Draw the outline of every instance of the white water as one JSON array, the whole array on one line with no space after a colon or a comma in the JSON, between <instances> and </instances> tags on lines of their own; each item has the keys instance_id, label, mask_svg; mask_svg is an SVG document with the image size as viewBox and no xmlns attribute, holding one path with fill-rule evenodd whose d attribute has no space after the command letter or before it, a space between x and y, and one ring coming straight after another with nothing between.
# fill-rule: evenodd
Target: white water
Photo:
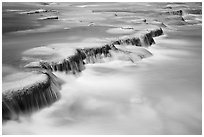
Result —
<instances>
[{"instance_id":1,"label":"white water","mask_svg":"<svg viewBox=\"0 0 204 137\"><path fill-rule=\"evenodd\" d=\"M165 35L154 39L156 44L146 49L154 55L138 61L134 64L128 60L117 57L106 62L86 65L86 69L80 74L76 76L59 73L54 73L60 78L66 82L62 86L61 95L61 99L49 107L43 109L30 115L20 116L20 119L16 121L10 120L3 123L2 128L3 134L202 134L202 128L202 58L202 40L201 36L202 24L183 25L175 26L167 23L170 20L163 20L166 27L162 26L164 30ZM113 8L112 4L106 4L102 6L81 5L80 10L68 6L62 2L58 7L62 15L60 17L61 22L57 24L51 25L47 24L45 27L28 30L21 29L12 33L21 31L23 35L16 34L14 35L5 35L3 39L3 75L6 75L19 72L18 65L22 63L21 57L23 57L27 50L33 54L39 54L38 48L33 51L31 48L41 47L40 50L45 48L48 53L43 55L53 55L53 51L48 52L44 46L56 44L60 50L65 45L71 41L78 42L83 44L88 39L95 42L98 39L114 37L106 32L112 28L103 27L104 23L108 26L121 26L121 24L126 26L129 21L126 16L132 20L137 19L135 15L147 19L148 24L151 18L163 17L157 16L156 11L154 16L149 15L150 13L145 10L156 9L161 10L165 3L136 3L135 5L131 3L121 4L115 4L118 10L125 7L125 6L137 10L141 9L145 12L136 13L131 16L127 13L117 13L117 17L112 13L93 13L89 11L89 8ZM72 26L67 18L74 21L73 26L83 26L85 24L90 24L89 20L99 25L103 28L91 27L81 27L69 30L65 32L59 29L64 27L71 28ZM147 29L152 25L144 24L135 26L139 31ZM199 15L197 20L202 21L202 17ZM59 48L59 43L66 43L63 45ZM68 51L62 50L66 56ZM195 3L187 3L191 6ZM47 32L50 28L53 31ZM194 8L198 8L197 3ZM28 25L33 25L29 21ZM84 23L79 22L83 19ZM74 10L75 12L67 12ZM188 16L190 19L194 17ZM174 21L180 22L178 19ZM87 44L88 48L91 45ZM131 33L122 31L124 33Z\"/></svg>"},{"instance_id":2,"label":"white water","mask_svg":"<svg viewBox=\"0 0 204 137\"><path fill-rule=\"evenodd\" d=\"M154 54L152 57L144 59L136 64L130 62L117 60L100 64L95 64L87 65L85 70L77 77L60 73L55 74L66 81L61 90L62 98L52 106L44 109L30 116L26 116L21 117L20 121L9 121L3 126L3 134L201 134L201 123L202 119L201 112L201 58L200 43L195 41L186 42L186 39L168 39L168 35L156 39L157 44L147 49Z\"/></svg>"}]
</instances>

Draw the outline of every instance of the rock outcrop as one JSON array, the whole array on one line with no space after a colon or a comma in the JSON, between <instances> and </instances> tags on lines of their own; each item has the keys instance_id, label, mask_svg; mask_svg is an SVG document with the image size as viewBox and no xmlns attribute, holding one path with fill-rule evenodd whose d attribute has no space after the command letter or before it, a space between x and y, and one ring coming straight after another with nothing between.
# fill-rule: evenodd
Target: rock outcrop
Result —
<instances>
[{"instance_id":1,"label":"rock outcrop","mask_svg":"<svg viewBox=\"0 0 204 137\"><path fill-rule=\"evenodd\" d=\"M124 38L122 37L117 40L114 41L110 44L117 45L121 45L125 44L129 45L142 46L149 46L155 43L153 37L155 37L159 36L163 34L163 30L161 28L159 29L152 30L148 32L146 32L143 34L139 36L131 35L133 36L124 37Z\"/></svg>"},{"instance_id":2,"label":"rock outcrop","mask_svg":"<svg viewBox=\"0 0 204 137\"><path fill-rule=\"evenodd\" d=\"M24 12L20 12L20 14L36 14L50 12L58 12L55 10L49 10L43 9L39 9L37 10L33 10Z\"/></svg>"},{"instance_id":3,"label":"rock outcrop","mask_svg":"<svg viewBox=\"0 0 204 137\"><path fill-rule=\"evenodd\" d=\"M58 19L60 17L56 16L49 16L45 17L39 18L39 20L45 20Z\"/></svg>"},{"instance_id":4,"label":"rock outcrop","mask_svg":"<svg viewBox=\"0 0 204 137\"><path fill-rule=\"evenodd\" d=\"M19 78L15 81L11 81L4 83L3 84L2 105L2 118L3 120L14 119L18 119L19 114L29 113L44 107L50 105L56 101L60 98L59 89L60 91L60 84L57 77L49 71L41 70L42 71L37 71L29 72L29 75L25 76L27 73L22 74L24 75L22 79L20 78Z\"/></svg>"},{"instance_id":5,"label":"rock outcrop","mask_svg":"<svg viewBox=\"0 0 204 137\"><path fill-rule=\"evenodd\" d=\"M172 10L170 11L164 12L161 14L168 15L177 15L182 16L183 15L183 11L181 10Z\"/></svg>"},{"instance_id":6,"label":"rock outcrop","mask_svg":"<svg viewBox=\"0 0 204 137\"><path fill-rule=\"evenodd\" d=\"M113 40L103 46L99 47L87 48L76 49L76 50L75 54L68 57L58 62L47 62L43 61L39 62L31 63L25 66L27 68L40 68L52 71L57 71L75 74L80 72L85 69L85 64L91 63L95 63L102 58L111 57L112 55L113 54L109 51L119 52L125 54L135 54L130 52L132 51L127 52L124 50L119 49L114 45L127 45L140 46L138 47L145 46L149 46L155 43L153 37L155 37L159 36L163 34L163 30L161 28L159 29L154 29L139 35L134 35L123 37L118 38L118 40ZM130 60L134 60L131 57L130 58ZM141 58L143 58L142 55Z\"/></svg>"},{"instance_id":7,"label":"rock outcrop","mask_svg":"<svg viewBox=\"0 0 204 137\"><path fill-rule=\"evenodd\" d=\"M32 73L27 76L23 76L23 79L19 78L14 82L8 82L3 84L2 106L2 110L3 120L13 119L17 119L20 114L29 113L35 110L48 106L56 101L60 98L59 92L61 83L60 80L51 72L58 71L75 74L80 72L85 69L85 64L98 62L99 59L110 57L116 54L124 54L124 57L134 63L139 59L150 56L152 54L145 49L138 51L134 52L130 50L125 49L126 45L138 46L138 48L142 46L149 46L155 43L153 37L159 36L163 34L161 27L160 29L152 30L145 33L141 36L135 35L128 37L122 37L117 40L113 40L103 46L99 47L85 48L80 48L76 49L75 53L59 62L47 62L45 61L33 62L25 66L26 69ZM21 84L17 84L19 81ZM140 53L146 54L144 55Z\"/></svg>"}]
</instances>

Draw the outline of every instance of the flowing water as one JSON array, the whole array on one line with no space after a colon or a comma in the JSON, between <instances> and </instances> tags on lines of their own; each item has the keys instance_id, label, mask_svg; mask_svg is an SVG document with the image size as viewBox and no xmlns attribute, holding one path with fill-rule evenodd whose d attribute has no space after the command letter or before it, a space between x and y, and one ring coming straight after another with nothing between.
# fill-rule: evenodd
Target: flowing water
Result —
<instances>
[{"instance_id":1,"label":"flowing water","mask_svg":"<svg viewBox=\"0 0 204 137\"><path fill-rule=\"evenodd\" d=\"M103 61L103 63L87 64L85 70L77 75L66 74L62 72L54 72L55 75L64 81L60 90L61 98L56 102L50 106L39 110L30 114L20 115L19 120L9 120L3 123L2 130L3 134L202 134L202 29L202 16L195 14L185 16L192 19L195 23L183 24L175 18L173 23L166 21L163 16L156 19L163 22L168 27L163 27L164 35L154 38L156 44L145 48L153 54L152 56L133 63L118 56L112 59ZM4 29L7 30L3 34L3 83L9 75L17 72L22 71L22 66L26 63L22 59L26 50L41 46L46 46L55 43L82 43L85 41L92 41L96 39L112 38L133 33L132 31L112 31L114 25L117 27L123 25L136 27L135 33L152 26L152 23L147 24L141 23L137 24L126 21L138 18L146 18L147 22L151 22L154 17L158 14L158 7L162 10L166 7L170 6L176 9L201 9L201 3L183 3L179 4L171 3L127 3L123 4L117 3L112 3L112 5L105 3L55 3L47 6L60 11L59 15L62 19L58 22L54 21L36 23L43 25L28 32L23 28L17 31ZM3 5L3 10L12 8L16 10L33 9L46 6L38 4L19 4ZM128 11L118 12L111 12L106 10L117 10L125 6ZM101 10L104 12L96 12L92 17L89 10ZM87 26L90 22L94 22L97 26ZM73 21L82 20L83 23L73 23ZM3 27L8 25L4 24L7 20L3 18ZM29 15L32 19L39 15ZM149 13L152 9L156 14ZM79 9L85 12L79 13ZM19 18L14 20L17 23ZM13 22L11 25L17 26ZM157 24L154 26L161 26ZM70 9L65 8L66 6ZM63 28L70 27L67 29Z\"/></svg>"}]
</instances>

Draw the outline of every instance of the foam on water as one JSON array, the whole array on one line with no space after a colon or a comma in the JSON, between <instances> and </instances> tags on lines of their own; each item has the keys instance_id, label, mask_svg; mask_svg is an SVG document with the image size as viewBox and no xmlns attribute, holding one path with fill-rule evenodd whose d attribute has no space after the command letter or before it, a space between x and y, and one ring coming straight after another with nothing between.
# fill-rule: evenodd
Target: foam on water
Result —
<instances>
[{"instance_id":1,"label":"foam on water","mask_svg":"<svg viewBox=\"0 0 204 137\"><path fill-rule=\"evenodd\" d=\"M99 133L111 134L118 133L117 130L121 128L123 130L122 134L126 133L134 133L136 128L138 128L137 133L144 133L144 131L141 131L143 127L139 124L138 120L144 120L148 122L143 126L151 125L158 120L154 110L151 109L146 101L145 97L142 96L141 90L139 86L139 81L132 81L129 76L125 70L120 64L125 62L117 61L111 63L102 65L89 65L85 71L78 78L72 77L67 77L59 73L55 74L67 82L62 88L61 92L62 96L61 100L49 108L47 108L38 113L31 116L30 121L32 124L25 131L24 126L28 124L27 117L26 119L22 118L22 122L19 126L18 132L22 130L25 132L31 132L35 134L41 133L48 134L81 134L86 133L90 134ZM10 131L9 122L4 126L5 133ZM130 116L134 124L134 128L130 125L127 124L130 122ZM77 129L78 125L81 127L86 123L87 126L82 129ZM40 124L40 131L38 126L41 118L44 122ZM62 127L55 130L55 126ZM142 118L138 118L144 114L146 115ZM99 67L103 67L102 71L100 71ZM116 66L120 66L120 69L114 67ZM53 129L52 132L47 129ZM113 126L116 124L117 121L117 126ZM103 71L107 69L107 72ZM148 115L151 113L153 115ZM8 129L6 128L8 124ZM13 122L11 122L14 126ZM96 124L99 122L100 124Z\"/></svg>"},{"instance_id":2,"label":"foam on water","mask_svg":"<svg viewBox=\"0 0 204 137\"><path fill-rule=\"evenodd\" d=\"M106 31L109 33L122 34L130 34L134 33L134 29L127 29L117 28L113 28Z\"/></svg>"},{"instance_id":3,"label":"foam on water","mask_svg":"<svg viewBox=\"0 0 204 137\"><path fill-rule=\"evenodd\" d=\"M188 24L182 20L180 9L174 9L180 6L161 4L159 8L153 4L141 3L135 6L129 3L130 9L123 9L124 5L116 4L115 4L121 13L117 15L125 15L130 12L140 16L142 19L147 17L147 23L149 23L148 16L159 17L158 14L149 14L161 11L165 19L157 18L160 26L164 29L165 36L158 38L151 38L158 35L149 31L145 31L143 36L140 36L142 43L138 43L138 39L125 39L129 37L126 36L122 39L117 39L113 42L120 52L114 51L110 51L112 58L99 58L95 57L94 64L86 64L83 71L74 75L68 74L58 71L52 72L63 82L60 92L61 98L56 102L48 107L33 112L29 115L19 115L18 120L10 120L3 123L2 130L3 134L202 134L202 69L202 53L201 24ZM35 60L39 61L44 56L48 57L55 55L51 60L58 61L74 53L72 49L81 48L97 48L107 42L101 39L98 35L98 39L92 38L83 41L71 43L50 44L46 47L40 47L26 50L23 55L24 59L29 62ZM79 26L82 18L86 25L90 23L89 21L98 21L102 24L107 21L107 25L114 25L121 28L121 22L111 21L111 18L116 19L114 13L118 10L111 10L112 5L104 4L100 6L85 6L80 12L74 11L62 13L61 17L65 19L65 23L70 22L65 18L70 18L74 21L74 25L68 27ZM69 39L83 37L84 34L88 34L95 29L90 26L81 28ZM155 28L158 24L150 20L150 25L142 24L134 27L141 31L152 28ZM105 14L90 14L94 8L102 8L100 12L110 12ZM4 70L10 68L3 73L16 73L18 71L9 66L4 66ZM161 10L161 8L167 6L172 6L173 10ZM90 30L83 34L79 33L84 29ZM194 17L189 15L188 20L194 20ZM169 22L166 16L170 17L173 22ZM157 10L148 11L152 7ZM165 28L162 23L169 24ZM158 34L164 33L160 29ZM7 76L3 80L10 80ZM146 47L134 47L131 45L140 46ZM189 4L182 3L184 7ZM68 5L60 5L64 8ZM146 58L141 60L141 57L150 57ZM70 5L68 10L73 9ZM191 12L201 12L199 10ZM127 23L127 18L123 22ZM58 25L64 29L64 23L63 26ZM105 28L104 32L110 28ZM98 42L100 44L93 44ZM35 56L40 54L42 56Z\"/></svg>"},{"instance_id":4,"label":"foam on water","mask_svg":"<svg viewBox=\"0 0 204 137\"><path fill-rule=\"evenodd\" d=\"M187 55L193 54L189 51L182 55L182 50L176 52L172 49L165 49L164 42L167 47L169 45L165 43L165 37L163 38L156 39L157 45L147 48L155 54L150 58L145 59L136 65L126 61L116 60L100 64L91 64L87 65L85 70L77 77L69 75L67 76L60 72L55 72L55 75L67 82L62 87L61 93L63 97L53 105L38 112L29 117L21 117L20 122L14 121L9 121L4 125L3 132L5 134L9 133L18 134L201 134L201 114L200 110L201 104L201 99L199 91L201 87L198 81L194 82L187 81L192 75L187 75L192 69L189 64L187 70L182 72L173 70L179 70L183 68L181 64L182 60L178 61L178 57L187 58ZM178 41L170 42L169 46L180 41L179 39ZM186 43L181 42L175 46L185 45ZM195 76L193 79L198 80ZM186 85L184 87L178 85Z\"/></svg>"}]
</instances>

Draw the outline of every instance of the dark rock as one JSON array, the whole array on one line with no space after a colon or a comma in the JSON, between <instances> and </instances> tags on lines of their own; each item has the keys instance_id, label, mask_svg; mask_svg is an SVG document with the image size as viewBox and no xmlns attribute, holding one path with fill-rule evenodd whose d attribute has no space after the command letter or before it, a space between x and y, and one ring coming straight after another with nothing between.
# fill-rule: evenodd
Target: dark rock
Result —
<instances>
[{"instance_id":1,"label":"dark rock","mask_svg":"<svg viewBox=\"0 0 204 137\"><path fill-rule=\"evenodd\" d=\"M40 75L45 75L47 76L46 80L42 81L38 81L33 85L29 85L15 89L8 89L2 93L2 119L5 120L13 119L14 117L17 118L19 114L24 113L26 114L50 105L59 99L60 97L59 91L60 87L60 83L58 83L58 80L56 76L55 76L50 72L46 71L38 72L44 74L38 74Z\"/></svg>"},{"instance_id":2,"label":"dark rock","mask_svg":"<svg viewBox=\"0 0 204 137\"><path fill-rule=\"evenodd\" d=\"M159 36L163 34L163 30L161 28L159 29L151 30L151 31L144 34L141 38L133 36L124 38L119 38L118 40L112 41L108 44L106 44L103 46L94 48L90 48L76 49L76 50L75 54L65 59L60 62L54 62L48 63L42 62L40 63L40 67L43 69L54 71L65 71L66 73L70 72L74 74L76 74L80 72L85 69L85 64L88 63L96 63L98 59L102 58L103 56L106 57L110 57L111 55L110 51L118 51L118 49L113 45L123 45L123 44L139 46L149 46L155 43L153 37ZM86 63L84 61L85 59Z\"/></svg>"},{"instance_id":3,"label":"dark rock","mask_svg":"<svg viewBox=\"0 0 204 137\"><path fill-rule=\"evenodd\" d=\"M178 15L182 16L183 15L183 11L181 10L174 10L176 11L173 10L171 11L170 11L162 13L162 14L169 15Z\"/></svg>"},{"instance_id":4,"label":"dark rock","mask_svg":"<svg viewBox=\"0 0 204 137\"><path fill-rule=\"evenodd\" d=\"M41 20L45 20L58 19L58 16L49 16L45 17L39 18Z\"/></svg>"},{"instance_id":5,"label":"dark rock","mask_svg":"<svg viewBox=\"0 0 204 137\"><path fill-rule=\"evenodd\" d=\"M150 33L146 33L143 37L143 41L145 45L151 45L155 43L155 42L152 36L152 35L151 31Z\"/></svg>"},{"instance_id":6,"label":"dark rock","mask_svg":"<svg viewBox=\"0 0 204 137\"><path fill-rule=\"evenodd\" d=\"M150 31L150 32L152 35L152 37L156 37L162 35L163 34L163 30L161 28L159 29Z\"/></svg>"}]
</instances>

